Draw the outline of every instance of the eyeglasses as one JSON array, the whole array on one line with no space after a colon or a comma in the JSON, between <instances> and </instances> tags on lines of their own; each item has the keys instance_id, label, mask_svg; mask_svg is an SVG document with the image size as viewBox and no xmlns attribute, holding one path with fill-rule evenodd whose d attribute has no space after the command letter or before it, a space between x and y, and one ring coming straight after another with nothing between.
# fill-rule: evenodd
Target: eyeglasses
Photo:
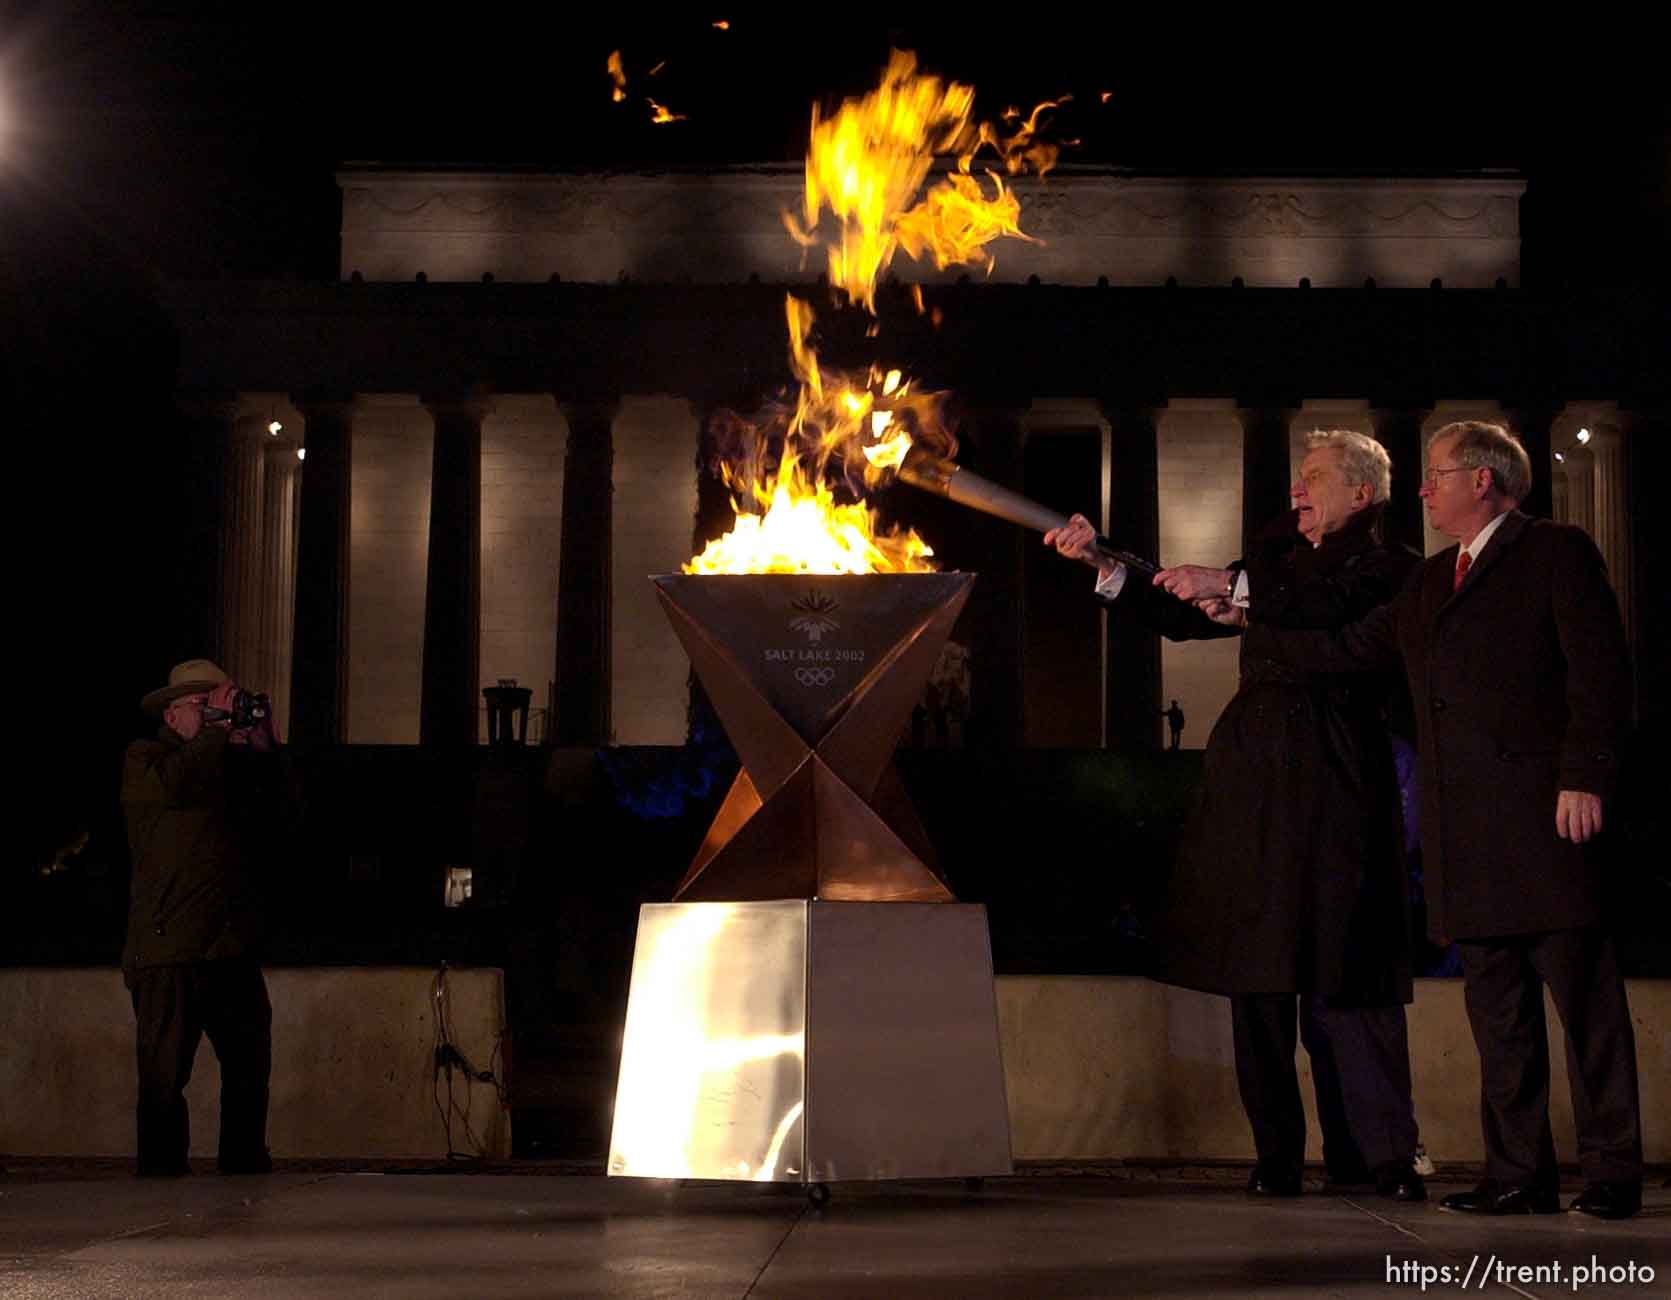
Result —
<instances>
[{"instance_id":1,"label":"eyeglasses","mask_svg":"<svg viewBox=\"0 0 1671 1300\"><path fill-rule=\"evenodd\" d=\"M1439 469L1429 468L1424 474L1422 480L1423 485L1431 487L1437 486L1440 475L1462 472L1469 472L1478 467L1466 466L1458 466L1456 467Z\"/></svg>"}]
</instances>

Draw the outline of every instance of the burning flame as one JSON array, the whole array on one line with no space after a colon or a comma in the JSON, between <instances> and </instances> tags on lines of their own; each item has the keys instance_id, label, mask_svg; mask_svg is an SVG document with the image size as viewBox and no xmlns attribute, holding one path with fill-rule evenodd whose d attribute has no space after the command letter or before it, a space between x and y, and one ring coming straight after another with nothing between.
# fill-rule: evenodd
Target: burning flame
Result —
<instances>
[{"instance_id":1,"label":"burning flame","mask_svg":"<svg viewBox=\"0 0 1671 1300\"><path fill-rule=\"evenodd\" d=\"M674 113L652 99L646 99L652 111L651 121L656 124L664 124L687 120L686 115Z\"/></svg>"},{"instance_id":2,"label":"burning flame","mask_svg":"<svg viewBox=\"0 0 1671 1300\"><path fill-rule=\"evenodd\" d=\"M986 171L993 190L990 198L970 170L979 150L990 145L1012 175L1032 165L1041 175L1055 163L1053 148L1037 140L1038 116L1062 100L1040 105L1017 134L1006 137L990 124L973 121L974 88L918 73L912 53L894 51L879 87L861 100L849 100L827 121L814 109L801 220L785 214L791 233L805 247L817 242L815 230L826 206L841 229L827 250L829 281L874 314L875 280L901 246L913 259L929 253L938 268L978 262L993 266L983 247L999 234L1028 239L1019 226L1019 203L995 171ZM956 170L935 183L918 199L938 155L956 158Z\"/></svg>"},{"instance_id":3,"label":"burning flame","mask_svg":"<svg viewBox=\"0 0 1671 1300\"><path fill-rule=\"evenodd\" d=\"M621 55L618 49L609 54L606 65L609 74L613 82L612 97L613 102L619 103L624 101L626 97L626 79Z\"/></svg>"},{"instance_id":4,"label":"burning flame","mask_svg":"<svg viewBox=\"0 0 1671 1300\"><path fill-rule=\"evenodd\" d=\"M1040 117L1063 100L1041 104L1009 134L975 119L972 87L917 73L915 56L895 50L877 89L824 118L814 109L801 220L785 212L788 233L805 249L826 242L817 232L826 207L837 229L826 245L830 285L875 317L875 284L898 250L943 269L956 264L994 264L986 246L1001 236L1029 239L1019 226L1020 204L997 171L986 169L984 182L970 170L979 151L990 148L1008 174L1049 171L1058 150L1040 138ZM933 551L914 531L893 534L881 529L863 497L897 467L915 438L928 441L949 458L957 444L941 420L942 394L916 393L899 370L842 373L823 368L811 343L815 318L810 304L790 294L786 304L791 367L800 388L793 407L765 426L739 422L719 466L738 514L735 528L683 567L690 573L788 572L824 574L930 570ZM937 157L954 158L954 169L928 185ZM925 309L919 287L912 295L918 313Z\"/></svg>"},{"instance_id":5,"label":"burning flame","mask_svg":"<svg viewBox=\"0 0 1671 1300\"><path fill-rule=\"evenodd\" d=\"M892 533L879 526L862 493L880 482L888 462L869 459L876 444L896 446L902 458L913 428L938 443L956 445L941 423L942 394L917 394L898 369L856 375L824 369L808 339L814 320L810 306L791 295L786 301L792 369L800 384L794 409L784 413L781 440L762 427L741 423L719 467L737 508L736 526L683 567L687 573L776 572L830 574L932 571L932 550L916 532Z\"/></svg>"}]
</instances>

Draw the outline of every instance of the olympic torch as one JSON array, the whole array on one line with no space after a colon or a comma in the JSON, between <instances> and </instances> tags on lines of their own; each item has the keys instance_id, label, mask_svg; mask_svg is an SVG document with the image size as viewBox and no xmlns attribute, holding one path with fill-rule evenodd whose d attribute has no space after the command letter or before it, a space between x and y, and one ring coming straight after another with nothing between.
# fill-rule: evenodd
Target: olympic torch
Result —
<instances>
[{"instance_id":1,"label":"olympic torch","mask_svg":"<svg viewBox=\"0 0 1671 1300\"><path fill-rule=\"evenodd\" d=\"M1067 524L1068 517L1033 500L976 474L952 461L940 458L921 446L912 445L905 452L897 468L898 478L912 486L947 498L959 504L1031 529L1046 532ZM1158 571L1157 564L1115 546L1099 534L1093 543L1100 554L1137 572L1152 575Z\"/></svg>"}]
</instances>

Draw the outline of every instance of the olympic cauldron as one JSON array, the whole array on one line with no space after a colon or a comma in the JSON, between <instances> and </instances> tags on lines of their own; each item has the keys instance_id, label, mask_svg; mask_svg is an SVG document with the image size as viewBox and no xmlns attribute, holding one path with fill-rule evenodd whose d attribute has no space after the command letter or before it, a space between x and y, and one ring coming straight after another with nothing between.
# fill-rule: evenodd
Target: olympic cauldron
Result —
<instances>
[{"instance_id":1,"label":"olympic cauldron","mask_svg":"<svg viewBox=\"0 0 1671 1300\"><path fill-rule=\"evenodd\" d=\"M805 1183L815 1191L837 1180L981 1176L1011 1171L1011 1152L985 909L955 902L892 762L892 752L975 579L956 572L814 576L775 574L673 575L653 578L665 610L742 760L740 771L671 903L644 905L639 920L608 1167L611 1175Z\"/></svg>"}]
</instances>

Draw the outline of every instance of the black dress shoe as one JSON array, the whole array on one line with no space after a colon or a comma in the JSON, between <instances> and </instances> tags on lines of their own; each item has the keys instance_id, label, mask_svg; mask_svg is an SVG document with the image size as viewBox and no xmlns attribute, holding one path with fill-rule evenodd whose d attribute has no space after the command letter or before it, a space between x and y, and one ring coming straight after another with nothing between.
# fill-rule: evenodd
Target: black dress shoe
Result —
<instances>
[{"instance_id":1,"label":"black dress shoe","mask_svg":"<svg viewBox=\"0 0 1671 1300\"><path fill-rule=\"evenodd\" d=\"M1486 1181L1472 1191L1448 1195L1439 1203L1442 1209L1454 1212L1489 1215L1548 1214L1560 1212L1559 1192L1555 1189L1501 1184Z\"/></svg>"},{"instance_id":2,"label":"black dress shoe","mask_svg":"<svg viewBox=\"0 0 1671 1300\"><path fill-rule=\"evenodd\" d=\"M1571 1203L1570 1210L1602 1219L1613 1220L1629 1218L1641 1209L1641 1183L1633 1181L1596 1181L1588 1184L1582 1193Z\"/></svg>"},{"instance_id":3,"label":"black dress shoe","mask_svg":"<svg viewBox=\"0 0 1671 1300\"><path fill-rule=\"evenodd\" d=\"M1375 1185L1377 1196L1405 1203L1424 1202L1427 1198L1427 1190L1424 1180L1415 1171L1411 1163L1406 1161L1395 1161L1381 1166L1376 1170Z\"/></svg>"},{"instance_id":4,"label":"black dress shoe","mask_svg":"<svg viewBox=\"0 0 1671 1300\"><path fill-rule=\"evenodd\" d=\"M1301 1195L1301 1172L1296 1170L1261 1165L1255 1167L1250 1176L1247 1188L1248 1195L1266 1197L1296 1197Z\"/></svg>"}]
</instances>

